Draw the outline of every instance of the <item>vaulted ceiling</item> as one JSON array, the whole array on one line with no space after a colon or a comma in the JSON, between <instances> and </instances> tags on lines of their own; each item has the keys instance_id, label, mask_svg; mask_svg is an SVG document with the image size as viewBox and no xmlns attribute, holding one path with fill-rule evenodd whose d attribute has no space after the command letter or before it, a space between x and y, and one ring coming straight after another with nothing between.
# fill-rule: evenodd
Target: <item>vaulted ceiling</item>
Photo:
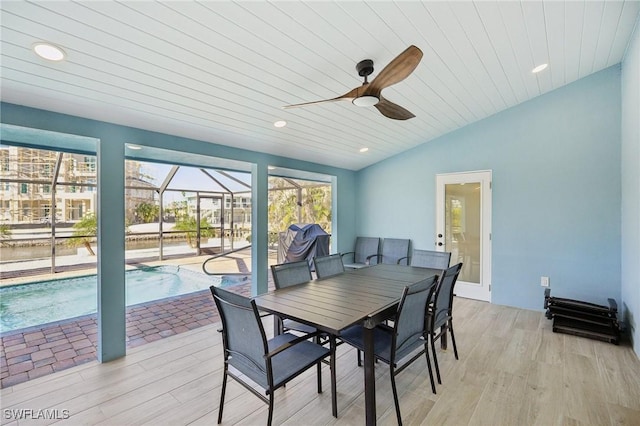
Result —
<instances>
[{"instance_id":1,"label":"vaulted ceiling","mask_svg":"<svg viewBox=\"0 0 640 426\"><path fill-rule=\"evenodd\" d=\"M111 1L47 2L2 1L1 8L1 91L2 101L350 169L355 171L622 61L640 9L639 1L589 1L339 2L188 2ZM415 71L406 79L384 90L384 97L411 111L417 117L404 121L390 120L373 107L362 108L345 101L284 110L283 105L331 98L343 94L363 83L354 66L363 59L373 59L375 69L369 80L410 44L419 47L425 54ZM36 41L48 41L63 48L66 60L52 63L35 56L31 47ZM533 67L548 62L548 69L534 75ZM273 122L285 119L287 127L275 128Z\"/></svg>"}]
</instances>

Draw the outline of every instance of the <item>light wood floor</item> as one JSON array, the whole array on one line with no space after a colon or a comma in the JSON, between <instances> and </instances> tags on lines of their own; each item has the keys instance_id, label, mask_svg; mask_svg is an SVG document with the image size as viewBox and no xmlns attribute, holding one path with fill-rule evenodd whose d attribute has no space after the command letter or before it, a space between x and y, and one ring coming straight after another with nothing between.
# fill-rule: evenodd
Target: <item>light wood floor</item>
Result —
<instances>
[{"instance_id":1,"label":"light wood floor","mask_svg":"<svg viewBox=\"0 0 640 426\"><path fill-rule=\"evenodd\" d=\"M453 307L460 360L456 361L451 350L438 353L444 380L436 395L431 394L425 360L420 359L397 377L404 425L640 425L640 361L630 348L551 332L551 324L542 313L499 306L457 298ZM104 364L90 363L14 386L2 390L2 424L50 424L57 420L13 421L9 410L57 410L58 417L63 417L67 409L70 417L59 424L149 425L216 424L222 374L221 338L216 326L208 326L132 349L125 358ZM339 418L331 417L328 367L323 367L324 394L315 393L315 368L277 392L274 424L299 425L364 425L363 371L355 365L355 351L345 344L338 347L338 394ZM265 425L268 407L232 380L228 385L223 424ZM376 384L378 425L396 424L387 367L378 363Z\"/></svg>"}]
</instances>

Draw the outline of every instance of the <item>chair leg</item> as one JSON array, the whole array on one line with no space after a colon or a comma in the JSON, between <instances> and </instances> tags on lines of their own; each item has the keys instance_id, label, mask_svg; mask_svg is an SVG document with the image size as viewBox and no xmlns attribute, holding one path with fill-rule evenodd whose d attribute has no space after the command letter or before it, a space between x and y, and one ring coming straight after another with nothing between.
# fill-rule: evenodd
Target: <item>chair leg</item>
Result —
<instances>
[{"instance_id":1,"label":"chair leg","mask_svg":"<svg viewBox=\"0 0 640 426\"><path fill-rule=\"evenodd\" d=\"M318 393L322 393L322 376L321 367L322 361L319 361L317 364L317 384L318 388L317 391Z\"/></svg>"},{"instance_id":2,"label":"chair leg","mask_svg":"<svg viewBox=\"0 0 640 426\"><path fill-rule=\"evenodd\" d=\"M391 363L390 368L390 375L392 390L393 394L398 426L402 426L402 420L400 410L399 402L396 385L395 378L394 369Z\"/></svg>"},{"instance_id":3,"label":"chair leg","mask_svg":"<svg viewBox=\"0 0 640 426\"><path fill-rule=\"evenodd\" d=\"M449 322L449 329L451 336L452 343L454 351L455 359L457 360L459 359L456 345L453 327L452 324L452 319L450 319Z\"/></svg>"},{"instance_id":4,"label":"chair leg","mask_svg":"<svg viewBox=\"0 0 640 426\"><path fill-rule=\"evenodd\" d=\"M274 393L273 388L269 393L269 402L268 417L267 426L271 426L272 424L273 415L274 407Z\"/></svg>"},{"instance_id":5,"label":"chair leg","mask_svg":"<svg viewBox=\"0 0 640 426\"><path fill-rule=\"evenodd\" d=\"M281 318L276 315L273 316L274 324L274 336L283 334L283 323Z\"/></svg>"},{"instance_id":6,"label":"chair leg","mask_svg":"<svg viewBox=\"0 0 640 426\"><path fill-rule=\"evenodd\" d=\"M227 380L227 375L228 367L226 363L225 361L225 363L223 375L223 381L221 391L219 410L218 420L217 423L220 424L222 420L223 410L225 395Z\"/></svg>"},{"instance_id":7,"label":"chair leg","mask_svg":"<svg viewBox=\"0 0 640 426\"><path fill-rule=\"evenodd\" d=\"M434 362L436 373L438 383L441 384L441 380L438 363L435 345L435 341L431 335L430 337L432 350Z\"/></svg>"},{"instance_id":8,"label":"chair leg","mask_svg":"<svg viewBox=\"0 0 640 426\"><path fill-rule=\"evenodd\" d=\"M357 353L357 363L358 367L361 367L362 365L362 357L361 352L358 348Z\"/></svg>"},{"instance_id":9,"label":"chair leg","mask_svg":"<svg viewBox=\"0 0 640 426\"><path fill-rule=\"evenodd\" d=\"M428 344L425 340L425 344L424 347L426 360L430 379L431 386L433 394L436 394L436 390L431 363L429 355L429 349Z\"/></svg>"}]
</instances>

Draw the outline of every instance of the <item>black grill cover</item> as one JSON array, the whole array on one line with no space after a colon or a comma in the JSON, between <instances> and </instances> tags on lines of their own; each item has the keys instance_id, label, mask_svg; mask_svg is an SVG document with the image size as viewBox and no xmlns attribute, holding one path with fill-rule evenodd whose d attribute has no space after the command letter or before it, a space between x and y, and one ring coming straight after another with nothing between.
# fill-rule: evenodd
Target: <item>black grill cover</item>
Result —
<instances>
[{"instance_id":1,"label":"black grill cover","mask_svg":"<svg viewBox=\"0 0 640 426\"><path fill-rule=\"evenodd\" d=\"M286 232L280 232L278 248L278 259L279 263L286 263L298 261L306 259L313 268L312 259L317 256L324 256L329 254L329 244L330 234L326 233L319 224L295 224L290 226Z\"/></svg>"}]
</instances>

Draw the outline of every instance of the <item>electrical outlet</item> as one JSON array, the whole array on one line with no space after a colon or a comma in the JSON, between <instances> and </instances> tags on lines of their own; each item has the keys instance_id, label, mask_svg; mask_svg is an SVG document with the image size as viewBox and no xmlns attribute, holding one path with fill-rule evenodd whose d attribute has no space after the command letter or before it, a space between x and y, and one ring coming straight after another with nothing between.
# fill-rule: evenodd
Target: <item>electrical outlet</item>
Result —
<instances>
[{"instance_id":1,"label":"electrical outlet","mask_svg":"<svg viewBox=\"0 0 640 426\"><path fill-rule=\"evenodd\" d=\"M542 276L540 281L540 285L543 287L549 287L550 283L549 282L549 277L545 276Z\"/></svg>"}]
</instances>

